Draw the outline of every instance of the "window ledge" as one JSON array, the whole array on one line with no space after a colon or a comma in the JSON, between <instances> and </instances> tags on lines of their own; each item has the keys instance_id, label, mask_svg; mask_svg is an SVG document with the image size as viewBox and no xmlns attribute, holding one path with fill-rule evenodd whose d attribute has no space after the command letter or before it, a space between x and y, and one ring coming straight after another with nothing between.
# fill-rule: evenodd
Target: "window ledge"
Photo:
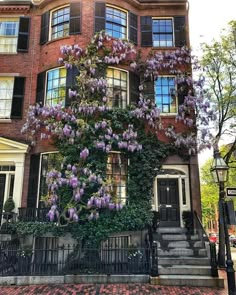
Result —
<instances>
[{"instance_id":1,"label":"window ledge","mask_svg":"<svg viewBox=\"0 0 236 295\"><path fill-rule=\"evenodd\" d=\"M3 123L11 123L12 121L13 120L9 119L0 118L0 124Z\"/></svg>"},{"instance_id":2,"label":"window ledge","mask_svg":"<svg viewBox=\"0 0 236 295\"><path fill-rule=\"evenodd\" d=\"M0 52L0 55L16 55L19 53L17 52Z\"/></svg>"},{"instance_id":3,"label":"window ledge","mask_svg":"<svg viewBox=\"0 0 236 295\"><path fill-rule=\"evenodd\" d=\"M41 45L41 46L45 45L49 45L50 44L61 40L70 39L70 37L73 35L68 35L70 36L66 36L62 37L47 41L46 43Z\"/></svg>"},{"instance_id":4,"label":"window ledge","mask_svg":"<svg viewBox=\"0 0 236 295\"><path fill-rule=\"evenodd\" d=\"M160 116L165 117L174 117L175 118L177 114L178 113L160 113Z\"/></svg>"}]
</instances>

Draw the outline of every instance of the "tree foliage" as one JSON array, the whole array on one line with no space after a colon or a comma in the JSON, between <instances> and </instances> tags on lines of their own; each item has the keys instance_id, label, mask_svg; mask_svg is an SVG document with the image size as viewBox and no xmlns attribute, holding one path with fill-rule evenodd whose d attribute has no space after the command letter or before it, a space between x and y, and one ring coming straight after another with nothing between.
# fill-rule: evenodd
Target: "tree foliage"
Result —
<instances>
[{"instance_id":1,"label":"tree foliage","mask_svg":"<svg viewBox=\"0 0 236 295\"><path fill-rule=\"evenodd\" d=\"M214 41L209 44L204 44L203 49L203 56L201 61L206 79L205 88L206 93L209 97L215 114L215 122L212 133L213 134L212 143L217 149L220 141L222 142L227 138L231 143L230 147L224 157L226 163L229 164L231 161L231 157L236 148L236 127L235 123L236 113L236 21L230 22L227 30L225 30L219 41Z\"/></svg>"}]
</instances>

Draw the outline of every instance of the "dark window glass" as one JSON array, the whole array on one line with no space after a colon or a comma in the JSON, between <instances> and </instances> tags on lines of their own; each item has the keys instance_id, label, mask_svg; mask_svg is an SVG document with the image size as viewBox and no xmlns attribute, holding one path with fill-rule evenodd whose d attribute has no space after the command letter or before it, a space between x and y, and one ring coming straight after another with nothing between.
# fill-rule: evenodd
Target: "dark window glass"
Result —
<instances>
[{"instance_id":1,"label":"dark window glass","mask_svg":"<svg viewBox=\"0 0 236 295\"><path fill-rule=\"evenodd\" d=\"M128 162L126 157L120 153L110 153L108 156L106 173L107 177L111 182L111 192L113 199L113 201L117 202L118 201L124 204L126 201L127 179L127 174Z\"/></svg>"},{"instance_id":2,"label":"dark window glass","mask_svg":"<svg viewBox=\"0 0 236 295\"><path fill-rule=\"evenodd\" d=\"M172 19L153 19L153 46L158 47L170 47L174 46L173 41L173 28Z\"/></svg>"}]
</instances>

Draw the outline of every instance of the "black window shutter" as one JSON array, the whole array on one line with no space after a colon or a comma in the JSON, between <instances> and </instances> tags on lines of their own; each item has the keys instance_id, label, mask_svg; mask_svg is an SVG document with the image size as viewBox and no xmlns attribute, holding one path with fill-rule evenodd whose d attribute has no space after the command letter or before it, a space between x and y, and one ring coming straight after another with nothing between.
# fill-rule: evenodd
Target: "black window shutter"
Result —
<instances>
[{"instance_id":1,"label":"black window shutter","mask_svg":"<svg viewBox=\"0 0 236 295\"><path fill-rule=\"evenodd\" d=\"M189 84L188 86L187 82L181 82L183 83L179 83L177 86L178 103L178 105L184 104L183 103L185 99L185 96L187 96L189 92Z\"/></svg>"},{"instance_id":2,"label":"black window shutter","mask_svg":"<svg viewBox=\"0 0 236 295\"><path fill-rule=\"evenodd\" d=\"M138 23L138 19L137 15L133 14L134 13L129 12L129 40L135 44L136 45L137 45L138 39L137 31Z\"/></svg>"},{"instance_id":3,"label":"black window shutter","mask_svg":"<svg viewBox=\"0 0 236 295\"><path fill-rule=\"evenodd\" d=\"M96 2L95 5L95 17L94 32L98 32L102 30L105 30L105 20L106 8L105 3L101 2Z\"/></svg>"},{"instance_id":4,"label":"black window shutter","mask_svg":"<svg viewBox=\"0 0 236 295\"><path fill-rule=\"evenodd\" d=\"M151 46L153 45L152 38L152 17L150 16L141 16L141 46Z\"/></svg>"},{"instance_id":5,"label":"black window shutter","mask_svg":"<svg viewBox=\"0 0 236 295\"><path fill-rule=\"evenodd\" d=\"M73 98L70 98L69 95L69 89L74 90L78 89L77 88L77 85L76 76L80 75L77 67L73 65L71 69L67 69L66 84L66 94L65 105L66 107L70 106L73 101Z\"/></svg>"},{"instance_id":6,"label":"black window shutter","mask_svg":"<svg viewBox=\"0 0 236 295\"><path fill-rule=\"evenodd\" d=\"M15 77L14 82L14 86L12 103L11 116L12 119L20 119L22 118L23 104L24 98L25 82L25 78L23 77Z\"/></svg>"},{"instance_id":7,"label":"black window shutter","mask_svg":"<svg viewBox=\"0 0 236 295\"><path fill-rule=\"evenodd\" d=\"M37 204L37 197L38 187L39 173L40 155L38 154L33 154L35 155L31 155L30 164L30 171L28 189L27 208L36 208Z\"/></svg>"},{"instance_id":8,"label":"black window shutter","mask_svg":"<svg viewBox=\"0 0 236 295\"><path fill-rule=\"evenodd\" d=\"M77 3L71 3L70 6L70 18L69 31L70 35L75 34L80 34L81 32L81 3L79 2L75 2Z\"/></svg>"},{"instance_id":9,"label":"black window shutter","mask_svg":"<svg viewBox=\"0 0 236 295\"><path fill-rule=\"evenodd\" d=\"M29 38L30 22L30 18L28 17L20 17L19 24L18 42L17 43L17 52L28 52Z\"/></svg>"},{"instance_id":10,"label":"black window shutter","mask_svg":"<svg viewBox=\"0 0 236 295\"><path fill-rule=\"evenodd\" d=\"M174 23L175 41L175 47L181 47L186 45L186 21L185 16L175 16L174 19Z\"/></svg>"},{"instance_id":11,"label":"black window shutter","mask_svg":"<svg viewBox=\"0 0 236 295\"><path fill-rule=\"evenodd\" d=\"M50 15L49 11L45 12L41 17L41 26L40 43L41 45L45 44L48 40L49 32L49 19Z\"/></svg>"},{"instance_id":12,"label":"black window shutter","mask_svg":"<svg viewBox=\"0 0 236 295\"><path fill-rule=\"evenodd\" d=\"M154 81L152 81L151 79L146 81L145 80L143 92L145 100L146 99L151 99L154 103L155 99L154 86Z\"/></svg>"},{"instance_id":13,"label":"black window shutter","mask_svg":"<svg viewBox=\"0 0 236 295\"><path fill-rule=\"evenodd\" d=\"M42 107L44 103L44 96L45 90L46 72L42 72L38 74L37 81L36 99L36 103L40 104Z\"/></svg>"},{"instance_id":14,"label":"black window shutter","mask_svg":"<svg viewBox=\"0 0 236 295\"><path fill-rule=\"evenodd\" d=\"M137 105L137 104L139 100L139 90L140 80L138 75L132 72L129 72L129 80L130 98L130 104L133 105Z\"/></svg>"}]
</instances>

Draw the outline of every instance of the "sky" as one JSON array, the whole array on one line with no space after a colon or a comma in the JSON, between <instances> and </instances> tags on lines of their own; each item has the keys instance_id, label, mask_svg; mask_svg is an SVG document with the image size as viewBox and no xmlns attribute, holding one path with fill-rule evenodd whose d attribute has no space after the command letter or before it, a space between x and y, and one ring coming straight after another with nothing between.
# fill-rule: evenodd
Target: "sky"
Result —
<instances>
[{"instance_id":1,"label":"sky","mask_svg":"<svg viewBox=\"0 0 236 295\"><path fill-rule=\"evenodd\" d=\"M189 11L190 33L190 38L191 46L195 55L201 55L200 44L205 42L210 43L213 38L216 39L218 38L222 30L227 27L228 22L232 20L236 20L236 0L189 0ZM199 154L199 162L200 168L208 158L213 158L213 150L206 150Z\"/></svg>"}]
</instances>

